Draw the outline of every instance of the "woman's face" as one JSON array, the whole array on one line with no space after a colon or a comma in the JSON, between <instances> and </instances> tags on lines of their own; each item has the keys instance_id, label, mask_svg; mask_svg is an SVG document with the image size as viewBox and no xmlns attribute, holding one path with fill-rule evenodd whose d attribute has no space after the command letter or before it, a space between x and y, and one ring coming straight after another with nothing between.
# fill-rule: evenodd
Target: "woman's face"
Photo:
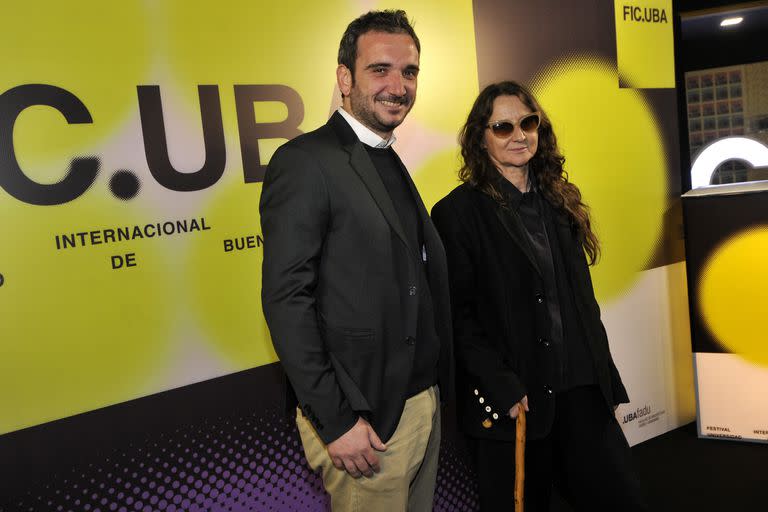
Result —
<instances>
[{"instance_id":1,"label":"woman's face","mask_svg":"<svg viewBox=\"0 0 768 512\"><path fill-rule=\"evenodd\" d=\"M511 167L524 168L537 151L538 141L538 128L539 122L526 117L533 113L517 96L504 95L498 97L494 100L492 112L484 134L484 142L488 155L495 166L500 170ZM505 122L510 123L514 126L511 132L505 134L504 128L509 129Z\"/></svg>"}]
</instances>

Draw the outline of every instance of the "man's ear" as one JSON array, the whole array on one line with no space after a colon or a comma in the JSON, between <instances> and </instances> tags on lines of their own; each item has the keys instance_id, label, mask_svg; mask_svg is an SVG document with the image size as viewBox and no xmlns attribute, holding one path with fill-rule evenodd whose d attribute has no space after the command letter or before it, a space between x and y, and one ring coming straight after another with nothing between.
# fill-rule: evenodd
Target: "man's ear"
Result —
<instances>
[{"instance_id":1,"label":"man's ear","mask_svg":"<svg viewBox=\"0 0 768 512\"><path fill-rule=\"evenodd\" d=\"M343 97L349 96L352 87L353 81L352 74L351 70L344 65L343 64L339 64L336 71L337 79L337 84L340 91Z\"/></svg>"}]
</instances>

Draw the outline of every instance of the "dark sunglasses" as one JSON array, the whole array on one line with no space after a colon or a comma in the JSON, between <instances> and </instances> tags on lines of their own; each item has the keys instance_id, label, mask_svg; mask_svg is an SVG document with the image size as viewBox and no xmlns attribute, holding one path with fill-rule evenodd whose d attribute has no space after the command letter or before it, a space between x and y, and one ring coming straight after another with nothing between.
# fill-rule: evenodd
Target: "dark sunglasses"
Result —
<instances>
[{"instance_id":1,"label":"dark sunglasses","mask_svg":"<svg viewBox=\"0 0 768 512\"><path fill-rule=\"evenodd\" d=\"M511 136L514 131L516 125L519 126L522 131L528 133L532 133L536 131L540 125L540 112L533 112L533 113L523 116L516 122L505 120L493 122L487 125L495 136L501 138L505 138Z\"/></svg>"}]
</instances>

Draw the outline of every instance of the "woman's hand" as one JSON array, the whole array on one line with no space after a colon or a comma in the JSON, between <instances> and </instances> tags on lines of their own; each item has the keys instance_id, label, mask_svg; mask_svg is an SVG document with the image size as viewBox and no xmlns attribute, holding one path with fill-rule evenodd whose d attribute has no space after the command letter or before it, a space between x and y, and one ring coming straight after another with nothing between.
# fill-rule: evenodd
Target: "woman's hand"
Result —
<instances>
[{"instance_id":1,"label":"woman's hand","mask_svg":"<svg viewBox=\"0 0 768 512\"><path fill-rule=\"evenodd\" d=\"M515 404L509 411L509 415L511 419L516 419L522 406L527 413L529 411L527 394L522 399L519 403Z\"/></svg>"}]
</instances>

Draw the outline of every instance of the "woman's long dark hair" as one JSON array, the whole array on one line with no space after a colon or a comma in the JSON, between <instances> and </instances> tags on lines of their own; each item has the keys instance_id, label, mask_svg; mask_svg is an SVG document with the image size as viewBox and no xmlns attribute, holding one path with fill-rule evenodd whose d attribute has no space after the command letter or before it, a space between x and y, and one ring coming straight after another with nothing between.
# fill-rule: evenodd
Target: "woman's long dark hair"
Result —
<instances>
[{"instance_id":1,"label":"woman's long dark hair","mask_svg":"<svg viewBox=\"0 0 768 512\"><path fill-rule=\"evenodd\" d=\"M485 132L492 113L494 100L500 96L516 96L532 111L541 112L541 121L538 131L538 149L528 165L528 169L544 196L555 208L565 212L577 228L590 265L594 264L600 256L600 242L591 227L589 207L583 202L579 189L568 181L568 175L563 166L565 159L558 149L555 135L548 117L529 90L521 84L511 81L504 81L487 86L478 96L460 133L460 141L463 164L459 171L460 180L470 184L503 205L503 197L496 184L500 172L489 158L484 142Z\"/></svg>"}]
</instances>

